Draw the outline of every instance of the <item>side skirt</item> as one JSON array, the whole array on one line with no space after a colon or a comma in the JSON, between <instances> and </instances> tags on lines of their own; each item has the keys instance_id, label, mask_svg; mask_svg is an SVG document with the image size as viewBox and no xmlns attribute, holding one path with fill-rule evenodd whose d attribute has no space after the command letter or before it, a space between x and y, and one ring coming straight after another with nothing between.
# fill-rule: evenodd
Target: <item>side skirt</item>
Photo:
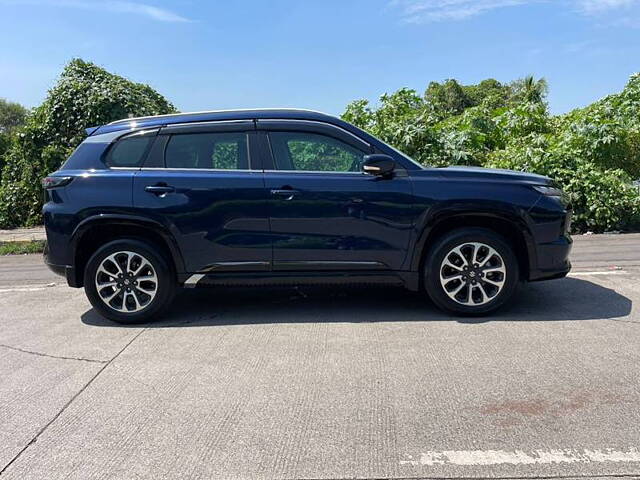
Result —
<instances>
[{"instance_id":1,"label":"side skirt","mask_svg":"<svg viewBox=\"0 0 640 480\"><path fill-rule=\"evenodd\" d=\"M229 273L210 273L180 274L178 280L186 288L191 288L203 286L292 286L315 285L319 286L328 285L384 285L403 286L410 290L417 291L419 287L419 278L416 272L392 272L331 271L332 272L275 272Z\"/></svg>"}]
</instances>

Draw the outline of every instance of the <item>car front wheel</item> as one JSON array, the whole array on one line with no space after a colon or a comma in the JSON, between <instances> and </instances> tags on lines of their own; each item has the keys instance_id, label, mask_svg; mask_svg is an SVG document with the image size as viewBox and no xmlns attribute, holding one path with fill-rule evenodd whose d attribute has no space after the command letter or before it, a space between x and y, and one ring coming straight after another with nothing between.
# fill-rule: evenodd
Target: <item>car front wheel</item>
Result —
<instances>
[{"instance_id":1,"label":"car front wheel","mask_svg":"<svg viewBox=\"0 0 640 480\"><path fill-rule=\"evenodd\" d=\"M518 263L511 246L500 236L489 230L477 228L454 230L441 238L431 250L425 264L424 278L427 292L436 305L445 311L461 315L481 315L490 313L503 306L515 295L519 281L519 272Z\"/></svg>"},{"instance_id":2,"label":"car front wheel","mask_svg":"<svg viewBox=\"0 0 640 480\"><path fill-rule=\"evenodd\" d=\"M167 262L150 244L136 240L115 240L99 248L90 259L86 266L84 280L85 292L93 307L103 316L116 322L129 324L142 323L158 318L170 304L175 294L176 287L174 278Z\"/></svg>"}]
</instances>

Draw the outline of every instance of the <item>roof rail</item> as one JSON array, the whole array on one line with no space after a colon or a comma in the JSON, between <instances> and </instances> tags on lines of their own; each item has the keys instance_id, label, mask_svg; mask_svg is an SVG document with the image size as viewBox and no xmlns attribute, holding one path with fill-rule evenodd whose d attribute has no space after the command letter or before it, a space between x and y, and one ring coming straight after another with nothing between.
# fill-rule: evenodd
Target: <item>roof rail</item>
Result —
<instances>
[{"instance_id":1,"label":"roof rail","mask_svg":"<svg viewBox=\"0 0 640 480\"><path fill-rule=\"evenodd\" d=\"M215 110L202 111L184 112L147 116L125 118L108 123L107 125L116 125L134 121L146 120L155 118L196 115L211 114L233 112L249 112L280 111L301 112L314 113L329 116L331 115L318 111L306 109L288 108L255 108L253 109L247 108L245 109L237 109Z\"/></svg>"}]
</instances>

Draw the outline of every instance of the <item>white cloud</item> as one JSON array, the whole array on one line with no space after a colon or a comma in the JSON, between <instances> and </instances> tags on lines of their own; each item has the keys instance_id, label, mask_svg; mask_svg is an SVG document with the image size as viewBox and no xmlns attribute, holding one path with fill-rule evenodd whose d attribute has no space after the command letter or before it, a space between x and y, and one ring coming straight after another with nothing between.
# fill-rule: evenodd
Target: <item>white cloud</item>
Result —
<instances>
[{"instance_id":1,"label":"white cloud","mask_svg":"<svg viewBox=\"0 0 640 480\"><path fill-rule=\"evenodd\" d=\"M638 0L577 0L578 7L585 13L590 14L595 14L609 10L625 7L629 7L639 3Z\"/></svg>"},{"instance_id":2,"label":"white cloud","mask_svg":"<svg viewBox=\"0 0 640 480\"><path fill-rule=\"evenodd\" d=\"M108 1L103 4L104 8L115 12L139 14L140 15L146 16L152 19L164 22L188 22L188 19L180 15L165 9L145 4L135 2L123 1Z\"/></svg>"},{"instance_id":3,"label":"white cloud","mask_svg":"<svg viewBox=\"0 0 640 480\"><path fill-rule=\"evenodd\" d=\"M71 8L118 13L138 15L146 17L153 20L164 22L189 22L190 20L185 17L166 9L134 1L116 0L105 0L101 1L87 0L0 0L0 4L25 5L35 5L53 7Z\"/></svg>"},{"instance_id":4,"label":"white cloud","mask_svg":"<svg viewBox=\"0 0 640 480\"><path fill-rule=\"evenodd\" d=\"M389 5L398 10L403 21L410 23L423 23L450 20L461 20L482 14L489 11L504 8L539 3L546 3L558 7L563 7L573 9L587 15L596 15L622 8L640 4L640 0L391 0Z\"/></svg>"},{"instance_id":5,"label":"white cloud","mask_svg":"<svg viewBox=\"0 0 640 480\"><path fill-rule=\"evenodd\" d=\"M392 0L390 5L399 9L403 20L410 23L420 23L447 20L460 20L481 14L491 10L502 8L516 6L531 3L539 0Z\"/></svg>"}]
</instances>

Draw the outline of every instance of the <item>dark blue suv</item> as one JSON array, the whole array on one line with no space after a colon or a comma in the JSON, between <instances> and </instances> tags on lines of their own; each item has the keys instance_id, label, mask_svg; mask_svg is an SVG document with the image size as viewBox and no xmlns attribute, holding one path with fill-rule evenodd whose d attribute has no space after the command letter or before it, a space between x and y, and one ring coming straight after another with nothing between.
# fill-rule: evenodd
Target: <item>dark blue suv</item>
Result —
<instances>
[{"instance_id":1,"label":"dark blue suv","mask_svg":"<svg viewBox=\"0 0 640 480\"><path fill-rule=\"evenodd\" d=\"M179 287L230 285L377 284L401 285L415 291L425 291L438 307L457 314L487 314L510 300L520 282L564 277L570 269L570 208L560 190L546 177L524 173L476 168L425 168L383 142L337 118L316 112L297 110L248 110L180 114L122 120L88 130L88 136L60 169L42 181L46 194L44 217L48 240L45 261L55 272L65 275L70 287L83 287L94 308L106 317L122 323L145 322L158 316L170 303Z\"/></svg>"}]
</instances>

